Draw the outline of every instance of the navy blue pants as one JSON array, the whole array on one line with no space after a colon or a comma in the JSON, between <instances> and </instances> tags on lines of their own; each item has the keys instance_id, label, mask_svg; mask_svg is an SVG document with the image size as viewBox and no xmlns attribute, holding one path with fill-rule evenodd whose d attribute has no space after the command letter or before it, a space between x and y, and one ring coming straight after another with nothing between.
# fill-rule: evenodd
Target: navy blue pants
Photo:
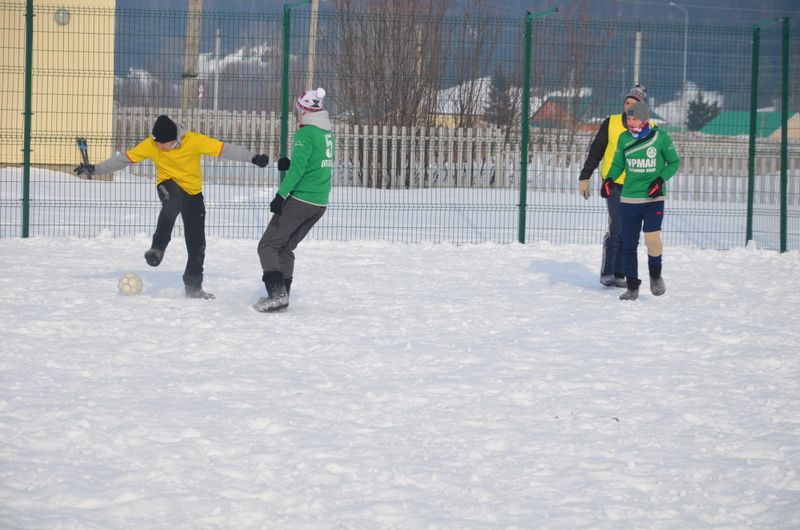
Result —
<instances>
[{"instance_id":1,"label":"navy blue pants","mask_svg":"<svg viewBox=\"0 0 800 530\"><path fill-rule=\"evenodd\" d=\"M621 203L620 211L622 224L623 266L626 279L638 279L638 261L637 254L640 232L655 232L661 230L664 212L664 201L654 201L640 204ZM659 256L648 256L648 267L661 267L663 257Z\"/></svg>"}]
</instances>

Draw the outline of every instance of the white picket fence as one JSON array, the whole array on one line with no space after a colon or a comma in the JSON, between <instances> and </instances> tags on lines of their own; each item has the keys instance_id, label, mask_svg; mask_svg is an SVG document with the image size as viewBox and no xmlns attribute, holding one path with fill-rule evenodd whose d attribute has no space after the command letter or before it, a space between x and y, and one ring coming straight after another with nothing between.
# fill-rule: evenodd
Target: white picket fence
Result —
<instances>
[{"instance_id":1,"label":"white picket fence","mask_svg":"<svg viewBox=\"0 0 800 530\"><path fill-rule=\"evenodd\" d=\"M461 128L368 126L337 123L333 125L337 146L334 185L384 189L412 189L442 187L469 188L515 188L519 187L520 161L518 137L507 141L502 130L495 128ZM747 202L748 141L746 137L731 138L690 133L671 135L682 160L679 176L670 183L671 200L735 203ZM124 151L149 134L153 122L159 114L167 114L190 129L264 153L276 161L279 149L280 117L274 113L150 108L119 108L115 110L113 137L115 151ZM528 190L558 193L575 188L593 135L578 132L564 145L565 131L553 133L533 131L528 164ZM779 201L780 181L780 155L778 141L757 140L755 199L760 204L775 204ZM242 185L275 185L278 172L262 170L251 165L233 164L229 161L208 158L203 162L206 182ZM789 205L800 204L800 143L790 144L788 161L789 181ZM138 172L152 175L152 168L141 163ZM289 124L290 132L296 127L292 119Z\"/></svg>"}]
</instances>

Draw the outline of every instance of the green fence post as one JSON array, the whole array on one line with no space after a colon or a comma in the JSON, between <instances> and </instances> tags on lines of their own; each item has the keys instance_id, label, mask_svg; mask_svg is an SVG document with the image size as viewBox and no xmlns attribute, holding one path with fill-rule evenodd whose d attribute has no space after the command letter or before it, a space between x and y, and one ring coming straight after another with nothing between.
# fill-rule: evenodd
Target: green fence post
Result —
<instances>
[{"instance_id":1,"label":"green fence post","mask_svg":"<svg viewBox=\"0 0 800 530\"><path fill-rule=\"evenodd\" d=\"M760 33L761 27L766 27L780 20L778 19L774 19L758 23L753 26L752 51L751 74L751 98L749 132L748 169L748 186L746 232L746 246L753 238L754 193L755 181L755 163L758 87L758 75L760 52Z\"/></svg>"},{"instance_id":2,"label":"green fence post","mask_svg":"<svg viewBox=\"0 0 800 530\"><path fill-rule=\"evenodd\" d=\"M302 0L289 4L285 4L283 10L283 36L281 94L281 112L279 157L284 157L288 156L288 126L289 104L289 69L291 26L291 11L295 8L304 4L310 4L312 0ZM286 172L282 170L280 178L282 182Z\"/></svg>"},{"instance_id":3,"label":"green fence post","mask_svg":"<svg viewBox=\"0 0 800 530\"><path fill-rule=\"evenodd\" d=\"M747 205L746 239L745 246L753 239L753 213L755 170L755 138L756 130L757 108L758 75L760 48L760 28L757 24L753 26L751 68L751 92L748 157L748 182Z\"/></svg>"},{"instance_id":4,"label":"green fence post","mask_svg":"<svg viewBox=\"0 0 800 530\"><path fill-rule=\"evenodd\" d=\"M787 248L787 220L788 178L787 174L788 152L788 98L789 84L788 80L789 70L789 19L787 16L783 21L782 48L782 86L781 91L782 95L781 102L781 151L780 198L781 202L780 223L780 253L786 252Z\"/></svg>"},{"instance_id":5,"label":"green fence post","mask_svg":"<svg viewBox=\"0 0 800 530\"><path fill-rule=\"evenodd\" d=\"M33 18L33 0L26 0L26 41L25 64L24 113L23 152L23 179L22 202L22 238L29 238L30 209L30 161L31 139L32 93Z\"/></svg>"},{"instance_id":6,"label":"green fence post","mask_svg":"<svg viewBox=\"0 0 800 530\"><path fill-rule=\"evenodd\" d=\"M558 8L553 8L534 14L527 12L525 23L524 75L521 112L521 153L519 187L520 187L518 225L518 242L525 244L527 196L527 176L528 154L530 111L531 58L532 38L532 19L545 17L557 12Z\"/></svg>"},{"instance_id":7,"label":"green fence post","mask_svg":"<svg viewBox=\"0 0 800 530\"><path fill-rule=\"evenodd\" d=\"M521 150L519 188L518 234L518 243L525 244L527 196L527 167L529 135L529 109L531 66L532 28L532 14L528 12L525 20L524 53L524 74L521 113Z\"/></svg>"}]
</instances>

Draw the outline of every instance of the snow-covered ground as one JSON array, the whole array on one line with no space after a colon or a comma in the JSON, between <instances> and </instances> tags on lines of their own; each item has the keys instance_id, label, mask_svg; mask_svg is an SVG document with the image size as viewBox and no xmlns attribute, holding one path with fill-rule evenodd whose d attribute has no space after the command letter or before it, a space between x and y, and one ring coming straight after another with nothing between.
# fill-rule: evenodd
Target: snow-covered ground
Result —
<instances>
[{"instance_id":1,"label":"snow-covered ground","mask_svg":"<svg viewBox=\"0 0 800 530\"><path fill-rule=\"evenodd\" d=\"M602 288L597 281L600 246L405 244L307 241L300 246L290 309L282 314L259 314L249 307L263 293L255 241L209 238L205 287L218 295L213 301L186 300L179 283L185 257L182 238L175 238L160 268L148 268L142 257L149 238L0 238L0 527L13 529L206 528L334 529L725 528L800 528L800 291L794 287L800 255L747 248L721 251L666 246L664 266L667 294L655 299L644 286L639 302L618 302L619 289ZM144 293L130 298L117 294L116 279L126 270L144 277Z\"/></svg>"}]
</instances>

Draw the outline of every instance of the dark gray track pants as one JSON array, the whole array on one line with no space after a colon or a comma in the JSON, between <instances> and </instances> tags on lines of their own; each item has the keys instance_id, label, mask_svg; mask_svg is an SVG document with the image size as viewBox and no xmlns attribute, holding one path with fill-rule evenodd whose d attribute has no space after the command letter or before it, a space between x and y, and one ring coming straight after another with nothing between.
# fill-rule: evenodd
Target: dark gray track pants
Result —
<instances>
[{"instance_id":1,"label":"dark gray track pants","mask_svg":"<svg viewBox=\"0 0 800 530\"><path fill-rule=\"evenodd\" d=\"M608 228L603 240L603 248L601 268L601 275L622 275L623 271L623 256L622 233L620 210L622 186L613 185L611 196L606 199L608 214Z\"/></svg>"},{"instance_id":2,"label":"dark gray track pants","mask_svg":"<svg viewBox=\"0 0 800 530\"><path fill-rule=\"evenodd\" d=\"M280 215L273 215L258 245L258 253L263 272L280 271L285 279L289 279L293 277L294 264L295 260L294 250L324 214L327 208L323 206L313 205L296 199L290 195L286 201Z\"/></svg>"}]
</instances>

